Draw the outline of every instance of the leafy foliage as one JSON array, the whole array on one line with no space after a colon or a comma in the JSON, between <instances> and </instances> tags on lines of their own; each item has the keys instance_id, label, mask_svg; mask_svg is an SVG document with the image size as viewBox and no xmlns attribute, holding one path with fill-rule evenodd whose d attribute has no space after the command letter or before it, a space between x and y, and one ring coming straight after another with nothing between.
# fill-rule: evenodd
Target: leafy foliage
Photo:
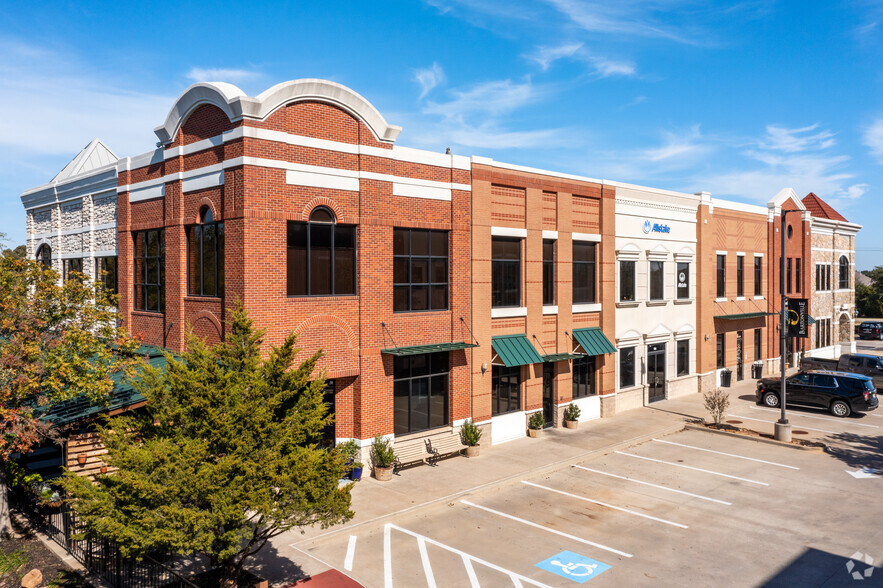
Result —
<instances>
[{"instance_id":1,"label":"leafy foliage","mask_svg":"<svg viewBox=\"0 0 883 588\"><path fill-rule=\"evenodd\" d=\"M580 407L574 403L570 403L565 410L564 416L565 420L572 421L577 421L581 413Z\"/></svg>"},{"instance_id":2,"label":"leafy foliage","mask_svg":"<svg viewBox=\"0 0 883 588\"><path fill-rule=\"evenodd\" d=\"M538 430L542 429L545 425L545 418L542 411L538 411L531 414L528 422L529 428L533 429Z\"/></svg>"},{"instance_id":3,"label":"leafy foliage","mask_svg":"<svg viewBox=\"0 0 883 588\"><path fill-rule=\"evenodd\" d=\"M720 425L724 415L728 409L730 404L729 393L721 388L707 389L703 394L704 407L708 410L711 415L715 425Z\"/></svg>"},{"instance_id":4,"label":"leafy foliage","mask_svg":"<svg viewBox=\"0 0 883 588\"><path fill-rule=\"evenodd\" d=\"M393 466L396 458L391 442L388 439L378 435L374 440L372 447L371 456L372 462L375 467L388 467Z\"/></svg>"},{"instance_id":5,"label":"leafy foliage","mask_svg":"<svg viewBox=\"0 0 883 588\"><path fill-rule=\"evenodd\" d=\"M467 446L474 446L478 445L483 432L471 419L467 419L463 424L460 431L461 442Z\"/></svg>"},{"instance_id":6,"label":"leafy foliage","mask_svg":"<svg viewBox=\"0 0 883 588\"><path fill-rule=\"evenodd\" d=\"M112 374L130 369L136 361L132 355L139 344L118 326L115 297L84 277L60 283L58 274L33 261L0 255L0 457L18 451L25 451L49 432L48 426L37 418L52 404L84 394L95 402L106 400L114 385Z\"/></svg>"},{"instance_id":7,"label":"leafy foliage","mask_svg":"<svg viewBox=\"0 0 883 588\"><path fill-rule=\"evenodd\" d=\"M246 558L260 550L269 539L293 528L318 524L324 528L351 519L349 486L339 490L337 481L344 475L344 453L317 445L324 427L332 421L323 398L324 380L310 380L321 351L294 367L296 337L290 334L279 348L272 348L265 359L261 353L262 331L257 331L239 302L232 313L232 329L223 343L210 348L194 336L188 338L189 351L176 358L169 355L166 371L147 367L135 387L148 401L144 412L109 419L98 433L109 451L103 460L118 471L97 478L95 483L68 472L62 484L75 499L72 504L93 533L118 541L124 554L138 556L157 550L186 554L200 551L222 568L225 579L235 583Z\"/></svg>"}]
</instances>

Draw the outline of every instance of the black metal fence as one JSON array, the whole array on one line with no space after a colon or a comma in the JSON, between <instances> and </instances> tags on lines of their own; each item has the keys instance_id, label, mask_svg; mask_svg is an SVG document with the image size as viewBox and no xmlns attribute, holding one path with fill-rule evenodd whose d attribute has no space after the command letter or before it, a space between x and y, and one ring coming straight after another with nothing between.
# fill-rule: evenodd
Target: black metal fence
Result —
<instances>
[{"instance_id":1,"label":"black metal fence","mask_svg":"<svg viewBox=\"0 0 883 588\"><path fill-rule=\"evenodd\" d=\"M117 588L200 588L182 575L183 568L190 568L189 572L205 567L193 564L199 562L185 561L158 554L147 556L140 560L123 556L117 543L105 538L73 538L85 532L85 525L66 502L56 506L41 504L31 493L17 492L12 497L17 507L44 533L63 548L92 573L98 575Z\"/></svg>"}]
</instances>

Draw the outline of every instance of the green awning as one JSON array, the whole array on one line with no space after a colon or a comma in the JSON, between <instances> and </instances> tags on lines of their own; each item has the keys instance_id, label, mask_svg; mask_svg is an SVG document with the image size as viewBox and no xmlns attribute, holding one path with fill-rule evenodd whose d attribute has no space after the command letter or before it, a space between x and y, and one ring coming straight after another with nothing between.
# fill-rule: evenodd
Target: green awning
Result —
<instances>
[{"instance_id":1,"label":"green awning","mask_svg":"<svg viewBox=\"0 0 883 588\"><path fill-rule=\"evenodd\" d=\"M492 337L492 347L506 367L534 364L543 362L544 360L529 341L523 333L518 335L505 335Z\"/></svg>"},{"instance_id":2,"label":"green awning","mask_svg":"<svg viewBox=\"0 0 883 588\"><path fill-rule=\"evenodd\" d=\"M808 324L815 324L817 320L810 316L809 318L808 316Z\"/></svg>"},{"instance_id":3,"label":"green awning","mask_svg":"<svg viewBox=\"0 0 883 588\"><path fill-rule=\"evenodd\" d=\"M407 356L448 351L452 351L477 347L480 345L463 342L447 342L442 343L400 347L385 349L381 349L381 353L397 356Z\"/></svg>"},{"instance_id":4,"label":"green awning","mask_svg":"<svg viewBox=\"0 0 883 588\"><path fill-rule=\"evenodd\" d=\"M584 356L584 354L574 353L558 353L554 354L543 355L542 358L544 362L553 362L566 360L577 359Z\"/></svg>"},{"instance_id":5,"label":"green awning","mask_svg":"<svg viewBox=\"0 0 883 588\"><path fill-rule=\"evenodd\" d=\"M593 327L589 328L573 329L573 336L588 356L593 356L607 354L616 352L616 348L603 333L599 327Z\"/></svg>"},{"instance_id":6,"label":"green awning","mask_svg":"<svg viewBox=\"0 0 883 588\"><path fill-rule=\"evenodd\" d=\"M714 316L713 319L728 320L738 320L758 318L769 316L779 315L777 313L759 312L748 312L750 313L731 314Z\"/></svg>"}]
</instances>

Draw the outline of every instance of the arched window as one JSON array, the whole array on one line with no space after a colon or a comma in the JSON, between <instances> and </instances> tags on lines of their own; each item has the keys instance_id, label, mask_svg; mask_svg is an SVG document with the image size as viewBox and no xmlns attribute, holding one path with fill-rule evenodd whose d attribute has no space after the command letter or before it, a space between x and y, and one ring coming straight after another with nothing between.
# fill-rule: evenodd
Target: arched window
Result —
<instances>
[{"instance_id":1,"label":"arched window","mask_svg":"<svg viewBox=\"0 0 883 588\"><path fill-rule=\"evenodd\" d=\"M839 263L839 289L848 289L850 284L849 275L849 262L846 256L841 256Z\"/></svg>"},{"instance_id":2,"label":"arched window","mask_svg":"<svg viewBox=\"0 0 883 588\"><path fill-rule=\"evenodd\" d=\"M223 294L224 284L224 223L214 221L211 209L205 205L200 211L200 223L189 227L188 234L188 294L196 296L218 297Z\"/></svg>"},{"instance_id":3,"label":"arched window","mask_svg":"<svg viewBox=\"0 0 883 588\"><path fill-rule=\"evenodd\" d=\"M51 268L52 262L52 252L51 247L47 244L43 244L37 249L36 256L36 261L41 264L46 268Z\"/></svg>"},{"instance_id":4,"label":"arched window","mask_svg":"<svg viewBox=\"0 0 883 588\"><path fill-rule=\"evenodd\" d=\"M287 227L287 295L292 296L310 296L351 295L355 294L355 249L356 229L354 225L337 224L334 213L326 207L318 207L310 213L309 222L289 221Z\"/></svg>"}]
</instances>

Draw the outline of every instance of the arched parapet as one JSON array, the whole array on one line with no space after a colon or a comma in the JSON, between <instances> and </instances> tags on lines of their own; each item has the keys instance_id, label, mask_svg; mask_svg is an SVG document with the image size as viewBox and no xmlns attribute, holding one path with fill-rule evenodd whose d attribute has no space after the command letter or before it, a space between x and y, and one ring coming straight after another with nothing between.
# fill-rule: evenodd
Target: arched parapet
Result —
<instances>
[{"instance_id":1,"label":"arched parapet","mask_svg":"<svg viewBox=\"0 0 883 588\"><path fill-rule=\"evenodd\" d=\"M192 85L177 100L169 112L164 124L154 130L162 145L171 143L187 116L201 104L212 104L221 109L231 121L246 119L263 120L279 108L288 104L306 101L316 101L336 106L367 125L379 142L393 143L401 131L401 127L388 124L380 113L363 97L346 86L326 80L312 79L303 79L283 82L272 87L255 97L249 97L235 85L221 82L202 82Z\"/></svg>"}]
</instances>

